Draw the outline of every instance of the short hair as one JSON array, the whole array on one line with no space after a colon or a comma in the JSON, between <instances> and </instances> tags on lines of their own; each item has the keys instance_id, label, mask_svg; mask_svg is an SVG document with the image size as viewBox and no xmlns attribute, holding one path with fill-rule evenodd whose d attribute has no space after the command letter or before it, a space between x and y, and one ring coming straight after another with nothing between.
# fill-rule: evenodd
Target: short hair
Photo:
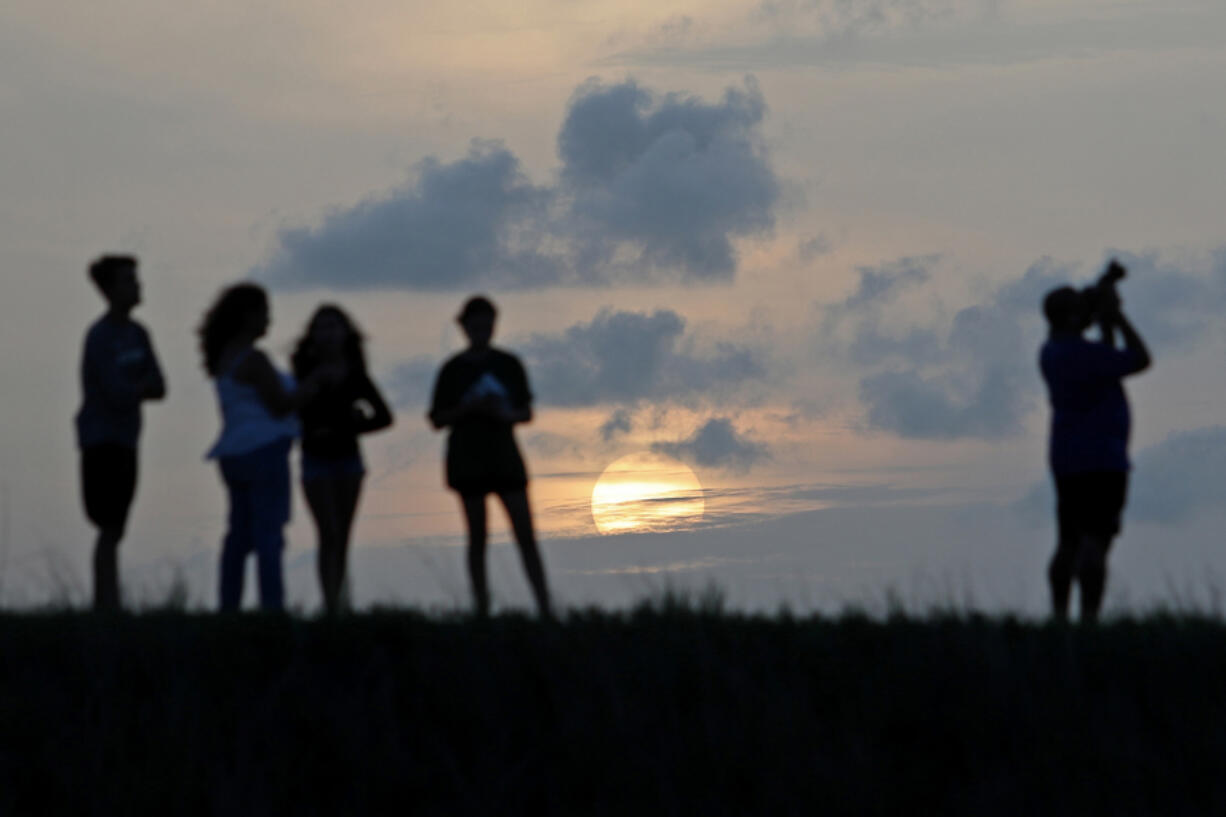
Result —
<instances>
[{"instance_id":1,"label":"short hair","mask_svg":"<svg viewBox=\"0 0 1226 817\"><path fill-rule=\"evenodd\" d=\"M92 262L88 269L89 277L98 288L104 293L109 292L119 274L125 270L135 270L138 262L136 257L129 255L104 255Z\"/></svg>"},{"instance_id":2,"label":"short hair","mask_svg":"<svg viewBox=\"0 0 1226 817\"><path fill-rule=\"evenodd\" d=\"M497 310L493 303L487 297L480 295L471 297L467 300L456 319L462 323L470 318L482 315L487 315L491 317L496 317Z\"/></svg>"},{"instance_id":3,"label":"short hair","mask_svg":"<svg viewBox=\"0 0 1226 817\"><path fill-rule=\"evenodd\" d=\"M1050 291L1043 299L1043 312L1049 323L1053 325L1062 324L1072 315L1081 309L1081 296L1077 290L1067 285Z\"/></svg>"}]
</instances>

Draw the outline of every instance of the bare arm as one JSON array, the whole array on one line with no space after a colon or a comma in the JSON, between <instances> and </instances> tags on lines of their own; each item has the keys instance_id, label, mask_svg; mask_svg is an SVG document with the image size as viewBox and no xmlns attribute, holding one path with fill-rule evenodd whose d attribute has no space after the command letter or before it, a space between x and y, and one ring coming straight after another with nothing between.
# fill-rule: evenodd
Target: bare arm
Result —
<instances>
[{"instance_id":1,"label":"bare arm","mask_svg":"<svg viewBox=\"0 0 1226 817\"><path fill-rule=\"evenodd\" d=\"M374 432L391 426L393 422L393 416L386 402L372 381L367 377L361 388L361 398L369 404L373 413L368 416L364 414L355 422L355 430L360 434Z\"/></svg>"},{"instance_id":2,"label":"bare arm","mask_svg":"<svg viewBox=\"0 0 1226 817\"><path fill-rule=\"evenodd\" d=\"M316 370L292 390L285 389L280 376L265 354L256 348L235 368L234 376L236 380L251 386L255 389L261 401L273 416L281 417L297 410L317 393L321 385L324 369Z\"/></svg>"},{"instance_id":3,"label":"bare arm","mask_svg":"<svg viewBox=\"0 0 1226 817\"><path fill-rule=\"evenodd\" d=\"M1114 318L1113 325L1122 335L1126 350L1134 352L1138 359L1137 367L1130 373L1135 374L1149 368L1152 363L1152 357L1144 341L1122 312L1116 311Z\"/></svg>"}]
</instances>

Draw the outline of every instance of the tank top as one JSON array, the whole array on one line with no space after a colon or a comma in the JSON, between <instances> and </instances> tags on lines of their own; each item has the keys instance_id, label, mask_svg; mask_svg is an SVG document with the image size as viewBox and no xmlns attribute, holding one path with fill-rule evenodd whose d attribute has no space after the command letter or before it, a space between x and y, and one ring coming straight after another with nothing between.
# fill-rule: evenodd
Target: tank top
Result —
<instances>
[{"instance_id":1,"label":"tank top","mask_svg":"<svg viewBox=\"0 0 1226 817\"><path fill-rule=\"evenodd\" d=\"M277 441L298 436L300 429L296 414L292 413L276 418L265 406L254 387L236 380L232 374L250 352L250 347L236 356L227 369L214 378L222 420L220 436L206 455L206 459L237 456L251 452ZM278 371L283 387L292 391L296 386L293 376Z\"/></svg>"}]
</instances>

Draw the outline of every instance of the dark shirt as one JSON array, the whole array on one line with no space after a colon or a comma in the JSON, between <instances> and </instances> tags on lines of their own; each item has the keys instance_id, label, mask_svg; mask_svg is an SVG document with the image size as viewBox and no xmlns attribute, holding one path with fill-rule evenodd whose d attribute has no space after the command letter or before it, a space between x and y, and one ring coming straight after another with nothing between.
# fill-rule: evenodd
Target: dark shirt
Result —
<instances>
[{"instance_id":1,"label":"dark shirt","mask_svg":"<svg viewBox=\"0 0 1226 817\"><path fill-rule=\"evenodd\" d=\"M345 459L359 456L358 435L385 428L391 424L392 416L386 403L366 372L353 373L338 385L324 389L299 410L302 429L302 451L304 455L328 459Z\"/></svg>"},{"instance_id":2,"label":"dark shirt","mask_svg":"<svg viewBox=\"0 0 1226 817\"><path fill-rule=\"evenodd\" d=\"M526 473L514 438L512 425L487 416L467 416L456 421L452 426L447 445L447 470L448 484L460 490L471 484L511 488L521 486L526 480ZM496 378L505 390L511 408L517 410L530 407L532 399L524 367L514 355L491 347L485 354L460 353L448 360L440 371L434 387L431 414L457 409L468 389L487 373Z\"/></svg>"},{"instance_id":3,"label":"dark shirt","mask_svg":"<svg viewBox=\"0 0 1226 817\"><path fill-rule=\"evenodd\" d=\"M1052 408L1049 460L1053 472L1059 475L1100 471L1128 471L1130 466L1127 450L1130 433L1130 411L1121 380L1138 371L1141 360L1139 353L1074 336L1050 338L1041 348L1039 364L1047 386Z\"/></svg>"},{"instance_id":4,"label":"dark shirt","mask_svg":"<svg viewBox=\"0 0 1226 817\"><path fill-rule=\"evenodd\" d=\"M83 403L76 416L77 444L82 448L109 443L135 448L140 434L142 397L139 384L147 380L164 388L164 380L147 331L139 324L129 319L117 320L105 314L89 328L85 338L81 369Z\"/></svg>"}]
</instances>

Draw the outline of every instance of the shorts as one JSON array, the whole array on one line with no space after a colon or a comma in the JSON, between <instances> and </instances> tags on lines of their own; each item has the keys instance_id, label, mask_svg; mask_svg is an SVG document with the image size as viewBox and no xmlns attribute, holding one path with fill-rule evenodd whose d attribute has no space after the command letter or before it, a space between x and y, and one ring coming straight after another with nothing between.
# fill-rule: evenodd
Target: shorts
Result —
<instances>
[{"instance_id":1,"label":"shorts","mask_svg":"<svg viewBox=\"0 0 1226 817\"><path fill-rule=\"evenodd\" d=\"M97 528L124 528L134 496L137 477L137 452L135 448L117 444L106 443L86 447L81 450L81 479L83 499L87 517Z\"/></svg>"},{"instance_id":2,"label":"shorts","mask_svg":"<svg viewBox=\"0 0 1226 817\"><path fill-rule=\"evenodd\" d=\"M1080 541L1082 536L1088 534L1109 541L1121 531L1121 516L1126 501L1128 473L1123 471L1089 472L1055 476L1057 496L1057 518L1060 540L1071 545Z\"/></svg>"},{"instance_id":3,"label":"shorts","mask_svg":"<svg viewBox=\"0 0 1226 817\"><path fill-rule=\"evenodd\" d=\"M323 479L330 479L346 477L362 477L366 472L363 460L359 454L337 459L322 457L305 453L301 456L301 480L305 482Z\"/></svg>"}]
</instances>

